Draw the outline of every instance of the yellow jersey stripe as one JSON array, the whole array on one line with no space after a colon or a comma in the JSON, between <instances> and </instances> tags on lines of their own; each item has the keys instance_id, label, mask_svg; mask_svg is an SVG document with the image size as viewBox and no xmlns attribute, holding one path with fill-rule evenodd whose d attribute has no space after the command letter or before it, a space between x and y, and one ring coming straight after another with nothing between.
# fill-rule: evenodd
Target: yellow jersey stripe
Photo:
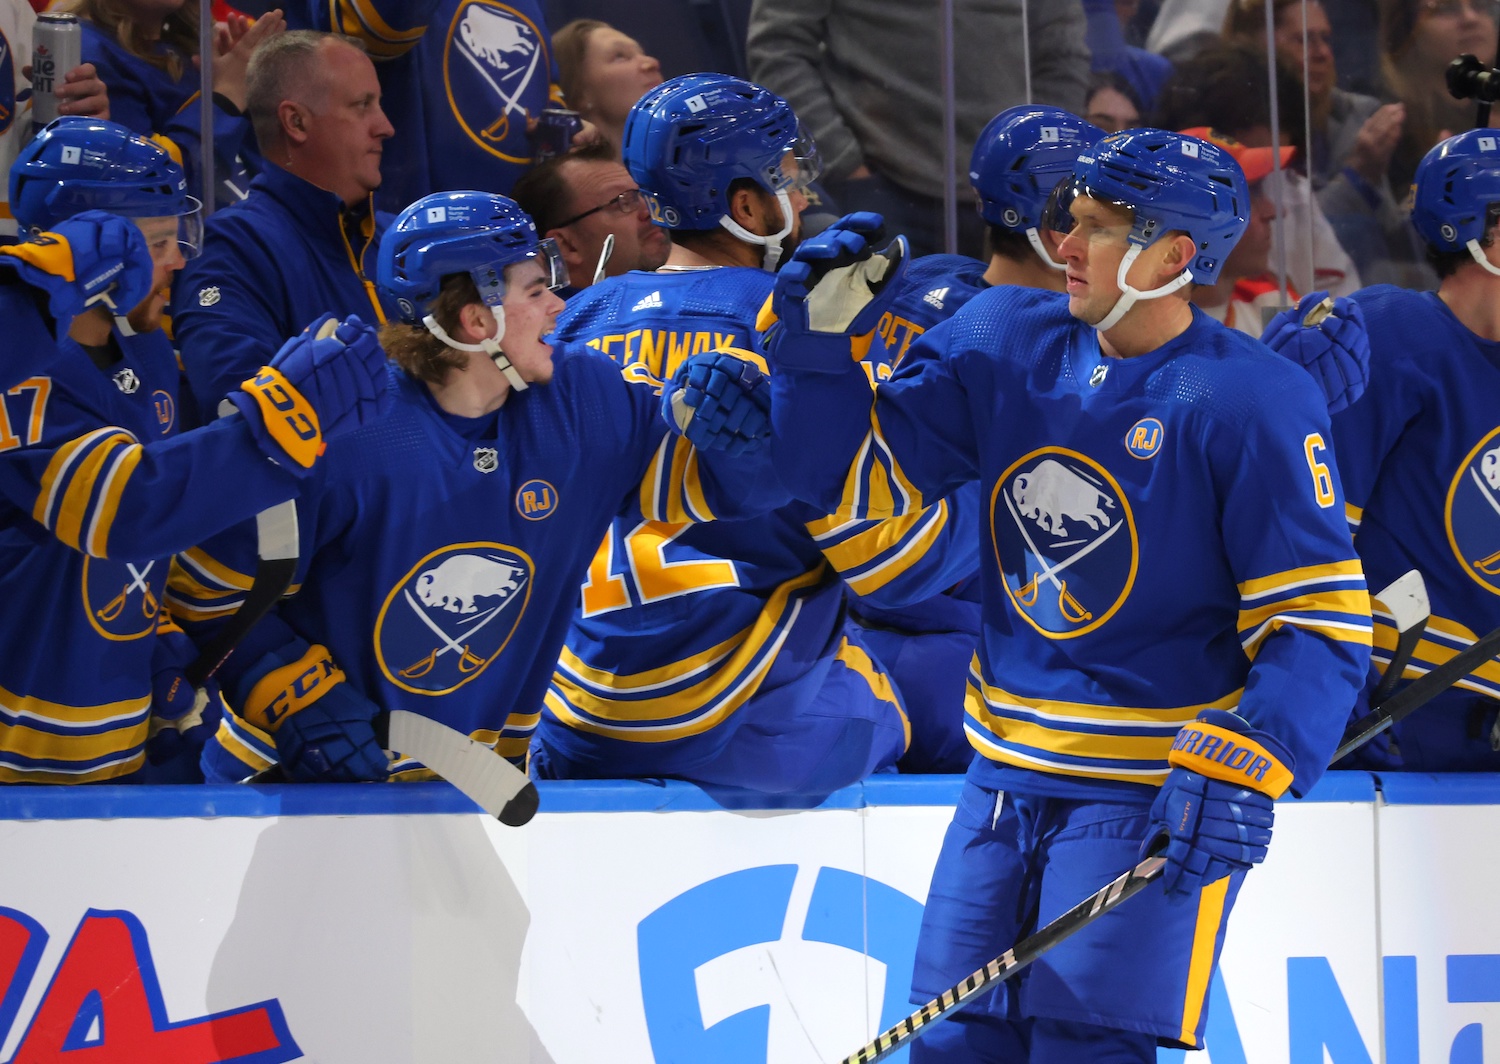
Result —
<instances>
[{"instance_id":1,"label":"yellow jersey stripe","mask_svg":"<svg viewBox=\"0 0 1500 1064\"><path fill-rule=\"evenodd\" d=\"M1224 913L1230 877L1226 876L1203 887L1199 894L1197 915L1182 1013L1183 1021L1178 1040L1188 1045L1197 1045L1197 1034L1208 992L1219 932L1224 920Z\"/></svg>"},{"instance_id":2,"label":"yellow jersey stripe","mask_svg":"<svg viewBox=\"0 0 1500 1064\"><path fill-rule=\"evenodd\" d=\"M1297 568L1246 581L1237 585L1242 598L1257 598L1273 592L1290 592L1325 581L1346 581L1352 579L1363 580L1363 571L1359 559L1352 559L1347 561L1322 564Z\"/></svg>"},{"instance_id":3,"label":"yellow jersey stripe","mask_svg":"<svg viewBox=\"0 0 1500 1064\"><path fill-rule=\"evenodd\" d=\"M78 772L66 772L54 766L31 769L18 765L0 765L0 783L41 784L78 784L104 781L121 777L137 770L144 764L144 751L138 751L117 761Z\"/></svg>"},{"instance_id":4,"label":"yellow jersey stripe","mask_svg":"<svg viewBox=\"0 0 1500 1064\"><path fill-rule=\"evenodd\" d=\"M71 547L81 551L84 524L90 513L90 504L99 476L110 456L117 448L130 445L134 440L128 434L118 433L106 438L78 463L77 469L70 478L60 501L53 531L57 538Z\"/></svg>"},{"instance_id":5,"label":"yellow jersey stripe","mask_svg":"<svg viewBox=\"0 0 1500 1064\"><path fill-rule=\"evenodd\" d=\"M37 500L34 505L32 516L37 522L50 530L53 526L53 513L59 492L68 482L73 465L99 440L110 437L121 430L106 425L59 447L53 454L41 478Z\"/></svg>"},{"instance_id":6,"label":"yellow jersey stripe","mask_svg":"<svg viewBox=\"0 0 1500 1064\"><path fill-rule=\"evenodd\" d=\"M880 531L887 525L897 524L901 535L893 545L897 548L883 561L856 576L847 577L847 584L858 594L865 595L884 587L899 577L923 559L947 523L948 513L946 501L941 501L937 506L916 512L906 517L889 519L872 530L876 535L876 543L883 552L893 546L884 542L890 535ZM844 545L861 545L863 535L849 541ZM907 525L916 525L916 534L908 536Z\"/></svg>"},{"instance_id":7,"label":"yellow jersey stripe","mask_svg":"<svg viewBox=\"0 0 1500 1064\"><path fill-rule=\"evenodd\" d=\"M133 723L103 732L88 734L63 734L0 721L0 750L12 764L16 757L37 761L90 762L113 755L128 757L140 752L148 736L149 717L137 713Z\"/></svg>"},{"instance_id":8,"label":"yellow jersey stripe","mask_svg":"<svg viewBox=\"0 0 1500 1064\"><path fill-rule=\"evenodd\" d=\"M91 519L84 553L101 558L107 557L108 537L118 510L120 499L130 479L143 457L143 448L138 444L132 444L114 458L104 481L104 487Z\"/></svg>"},{"instance_id":9,"label":"yellow jersey stripe","mask_svg":"<svg viewBox=\"0 0 1500 1064\"><path fill-rule=\"evenodd\" d=\"M911 741L911 725L906 713L899 700L887 675L877 669L865 649L852 645L846 637L841 639L835 658L864 680L875 697L895 706L902 723L904 735L903 749L909 749Z\"/></svg>"}]
</instances>

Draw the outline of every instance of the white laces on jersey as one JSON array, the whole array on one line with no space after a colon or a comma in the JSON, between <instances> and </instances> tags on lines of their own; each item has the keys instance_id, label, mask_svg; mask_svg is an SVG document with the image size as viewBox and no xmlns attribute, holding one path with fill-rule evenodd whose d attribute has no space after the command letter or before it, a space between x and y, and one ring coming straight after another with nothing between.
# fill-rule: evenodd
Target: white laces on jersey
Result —
<instances>
[{"instance_id":1,"label":"white laces on jersey","mask_svg":"<svg viewBox=\"0 0 1500 1064\"><path fill-rule=\"evenodd\" d=\"M505 331L504 307L496 306L491 308L497 321L494 336L483 339L478 345L455 341L430 314L423 318L423 325L435 337L454 350L487 354L503 374L513 390L518 391L527 390L528 384L501 349L499 343Z\"/></svg>"},{"instance_id":2,"label":"white laces on jersey","mask_svg":"<svg viewBox=\"0 0 1500 1064\"><path fill-rule=\"evenodd\" d=\"M1121 295L1107 316L1095 326L1097 331L1104 332L1116 325L1137 301L1160 298L1177 291L1193 281L1191 269L1185 267L1181 273L1170 282L1153 290L1142 292L1127 283L1126 274L1143 249L1138 245L1132 245L1123 257L1117 272L1117 283L1121 290Z\"/></svg>"},{"instance_id":3,"label":"white laces on jersey","mask_svg":"<svg viewBox=\"0 0 1500 1064\"><path fill-rule=\"evenodd\" d=\"M719 224L737 238L747 243L765 246L762 268L769 272L775 272L780 261L783 239L791 233L795 218L790 205L789 195L784 189L774 194L780 209L783 222L780 232L763 237L751 233L727 215L719 218Z\"/></svg>"}]
</instances>

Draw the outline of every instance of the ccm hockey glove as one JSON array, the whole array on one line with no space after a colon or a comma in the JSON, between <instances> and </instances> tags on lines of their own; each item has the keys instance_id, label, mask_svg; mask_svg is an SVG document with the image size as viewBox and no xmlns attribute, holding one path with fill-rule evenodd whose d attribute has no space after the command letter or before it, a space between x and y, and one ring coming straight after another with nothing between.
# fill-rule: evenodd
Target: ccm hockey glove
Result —
<instances>
[{"instance_id":1,"label":"ccm hockey glove","mask_svg":"<svg viewBox=\"0 0 1500 1064\"><path fill-rule=\"evenodd\" d=\"M762 331L779 321L779 327L768 340L774 363L812 370L842 371L850 360L858 361L868 349L868 338L899 291L910 255L905 236L899 236L878 253L872 249L883 237L883 220L879 214L860 212L844 216L827 229L799 245L793 257L778 271L771 299L771 315L763 314L758 326Z\"/></svg>"},{"instance_id":2,"label":"ccm hockey glove","mask_svg":"<svg viewBox=\"0 0 1500 1064\"><path fill-rule=\"evenodd\" d=\"M210 678L203 688L194 688L184 672L198 656L198 648L163 608L159 613L152 659L152 709L147 754L152 764L160 764L203 746L218 725L222 705L218 685Z\"/></svg>"},{"instance_id":3,"label":"ccm hockey glove","mask_svg":"<svg viewBox=\"0 0 1500 1064\"><path fill-rule=\"evenodd\" d=\"M670 426L701 451L721 451L730 455L739 454L770 435L770 386L767 378L754 363L723 350L693 356L682 363L662 393L663 414Z\"/></svg>"},{"instance_id":4,"label":"ccm hockey glove","mask_svg":"<svg viewBox=\"0 0 1500 1064\"><path fill-rule=\"evenodd\" d=\"M279 759L289 779L298 782L352 782L384 780L388 774L388 758L375 734L376 707L348 684L342 670L332 662L326 647L314 644L297 660L287 661L291 653L272 654L270 668L255 679L243 701L241 717L273 738Z\"/></svg>"},{"instance_id":5,"label":"ccm hockey glove","mask_svg":"<svg viewBox=\"0 0 1500 1064\"><path fill-rule=\"evenodd\" d=\"M47 293L50 314L56 319L58 335L64 334L73 319L94 303L105 299L117 316L126 314L150 294L154 272L151 255L141 231L130 219L98 210L84 211L57 224L52 231L42 232L24 242L0 248L0 264L12 266L22 281Z\"/></svg>"},{"instance_id":6,"label":"ccm hockey glove","mask_svg":"<svg viewBox=\"0 0 1500 1064\"><path fill-rule=\"evenodd\" d=\"M1268 734L1251 729L1240 717L1223 710L1208 710L1178 732L1167 760L1172 767L1151 809L1151 824L1143 850L1163 853L1167 860L1162 883L1169 896L1193 896L1204 886L1265 860L1274 818L1274 799L1284 793L1293 779L1294 761L1279 741Z\"/></svg>"},{"instance_id":7,"label":"ccm hockey glove","mask_svg":"<svg viewBox=\"0 0 1500 1064\"><path fill-rule=\"evenodd\" d=\"M1331 299L1325 291L1305 296L1297 305L1276 315L1268 324L1261 337L1263 343L1301 365L1317 380L1324 392L1330 414L1344 410L1363 394L1369 379L1370 346L1362 310L1358 304L1346 298Z\"/></svg>"},{"instance_id":8,"label":"ccm hockey glove","mask_svg":"<svg viewBox=\"0 0 1500 1064\"><path fill-rule=\"evenodd\" d=\"M328 440L355 430L387 413L392 401L387 364L376 330L353 315L341 322L328 313L286 342L270 364L226 398L246 419L261 446L274 461L297 476L307 475Z\"/></svg>"}]
</instances>

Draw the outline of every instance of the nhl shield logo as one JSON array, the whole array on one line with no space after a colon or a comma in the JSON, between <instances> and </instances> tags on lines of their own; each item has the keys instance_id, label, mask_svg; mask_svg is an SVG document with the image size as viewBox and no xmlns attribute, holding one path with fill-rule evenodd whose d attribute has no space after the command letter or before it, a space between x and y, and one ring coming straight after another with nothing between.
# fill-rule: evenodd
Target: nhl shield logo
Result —
<instances>
[{"instance_id":1,"label":"nhl shield logo","mask_svg":"<svg viewBox=\"0 0 1500 1064\"><path fill-rule=\"evenodd\" d=\"M506 647L527 607L535 568L526 553L504 544L481 542L451 545L427 555L416 564L388 595L376 623L375 644L381 671L394 685L418 695L442 695L479 676Z\"/></svg>"},{"instance_id":2,"label":"nhl shield logo","mask_svg":"<svg viewBox=\"0 0 1500 1064\"><path fill-rule=\"evenodd\" d=\"M526 135L526 92L535 82L545 88L550 72L549 40L529 17L509 5L488 0L462 0L449 27L443 64L448 100L456 118L472 142L503 161L526 164L531 161L531 147Z\"/></svg>"},{"instance_id":3,"label":"nhl shield logo","mask_svg":"<svg viewBox=\"0 0 1500 1064\"><path fill-rule=\"evenodd\" d=\"M1481 440L1470 452L1452 480L1447 497L1445 518L1450 546L1466 573L1492 593L1500 594L1500 426Z\"/></svg>"},{"instance_id":4,"label":"nhl shield logo","mask_svg":"<svg viewBox=\"0 0 1500 1064\"><path fill-rule=\"evenodd\" d=\"M134 394L140 387L140 380L136 373L131 368L127 367L118 371L113 375L112 379L119 390L126 395Z\"/></svg>"},{"instance_id":5,"label":"nhl shield logo","mask_svg":"<svg viewBox=\"0 0 1500 1064\"><path fill-rule=\"evenodd\" d=\"M482 473L493 473L498 467L498 452L496 448L482 447L475 447L473 454L473 465L476 470Z\"/></svg>"},{"instance_id":6,"label":"nhl shield logo","mask_svg":"<svg viewBox=\"0 0 1500 1064\"><path fill-rule=\"evenodd\" d=\"M1113 616L1129 595L1138 566L1137 535L1131 508L1118 483L1102 466L1082 454L1061 448L1043 448L1020 459L999 478L992 497L990 523L1001 577L1014 608L1047 638L1070 638L1095 630Z\"/></svg>"}]
</instances>

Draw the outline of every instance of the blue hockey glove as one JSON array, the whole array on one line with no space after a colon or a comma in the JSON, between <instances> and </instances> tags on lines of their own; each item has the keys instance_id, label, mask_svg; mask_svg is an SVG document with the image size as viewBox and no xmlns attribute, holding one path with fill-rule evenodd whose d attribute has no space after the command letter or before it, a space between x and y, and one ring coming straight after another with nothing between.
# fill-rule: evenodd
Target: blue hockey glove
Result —
<instances>
[{"instance_id":1,"label":"blue hockey glove","mask_svg":"<svg viewBox=\"0 0 1500 1064\"><path fill-rule=\"evenodd\" d=\"M1331 299L1326 292L1316 292L1301 299L1295 307L1281 312L1269 322L1261 337L1263 343L1304 367L1322 387L1331 414L1345 409L1363 394L1369 379L1370 346L1363 313L1358 303L1345 298Z\"/></svg>"},{"instance_id":2,"label":"blue hockey glove","mask_svg":"<svg viewBox=\"0 0 1500 1064\"><path fill-rule=\"evenodd\" d=\"M850 344L851 339L869 336L897 294L910 257L906 237L898 237L879 252L872 251L883 235L883 219L877 214L862 212L844 216L823 232L801 243L790 261L777 274L770 307L780 326L771 342L778 363L815 370L842 371L849 361L862 357L869 344ZM764 318L757 324L763 330L773 322Z\"/></svg>"},{"instance_id":3,"label":"blue hockey glove","mask_svg":"<svg viewBox=\"0 0 1500 1064\"><path fill-rule=\"evenodd\" d=\"M23 282L47 292L50 312L57 321L60 336L72 320L95 302L104 301L118 315L126 314L150 294L154 273L151 255L141 231L130 219L93 209L79 213L24 242L0 248L0 262L13 268Z\"/></svg>"},{"instance_id":4,"label":"blue hockey glove","mask_svg":"<svg viewBox=\"0 0 1500 1064\"><path fill-rule=\"evenodd\" d=\"M237 692L249 687L240 702L243 719L271 736L286 776L296 782L351 782L384 780L388 774L388 760L374 729L377 707L347 683L344 672L332 661L326 648L315 643L293 661L296 649L266 655L272 668L257 670L255 678L242 680Z\"/></svg>"},{"instance_id":5,"label":"blue hockey glove","mask_svg":"<svg viewBox=\"0 0 1500 1064\"><path fill-rule=\"evenodd\" d=\"M384 415L392 403L385 354L380 346L377 331L352 315L341 323L331 314L325 314L297 336L288 340L269 365L227 398L246 418L263 449L281 466L300 476L311 470L326 441L354 430Z\"/></svg>"},{"instance_id":6,"label":"blue hockey glove","mask_svg":"<svg viewBox=\"0 0 1500 1064\"><path fill-rule=\"evenodd\" d=\"M1196 722L1180 728L1168 757L1171 769L1151 809L1151 823L1143 851L1164 853L1167 862L1162 882L1168 896L1193 897L1204 886L1265 860L1274 818L1274 801L1291 785L1294 762L1280 742L1268 734L1254 730L1234 713L1211 709L1200 714Z\"/></svg>"},{"instance_id":7,"label":"blue hockey glove","mask_svg":"<svg viewBox=\"0 0 1500 1064\"><path fill-rule=\"evenodd\" d=\"M218 725L222 704L218 686L211 678L203 688L196 688L189 682L185 671L198 655L198 648L163 608L159 615L152 661L152 706L147 755L151 764L162 764L173 759L201 749Z\"/></svg>"},{"instance_id":8,"label":"blue hockey glove","mask_svg":"<svg viewBox=\"0 0 1500 1064\"><path fill-rule=\"evenodd\" d=\"M692 356L682 363L662 394L663 414L669 425L701 451L722 451L731 455L739 454L769 436L770 387L768 378L751 362L722 350Z\"/></svg>"}]
</instances>

